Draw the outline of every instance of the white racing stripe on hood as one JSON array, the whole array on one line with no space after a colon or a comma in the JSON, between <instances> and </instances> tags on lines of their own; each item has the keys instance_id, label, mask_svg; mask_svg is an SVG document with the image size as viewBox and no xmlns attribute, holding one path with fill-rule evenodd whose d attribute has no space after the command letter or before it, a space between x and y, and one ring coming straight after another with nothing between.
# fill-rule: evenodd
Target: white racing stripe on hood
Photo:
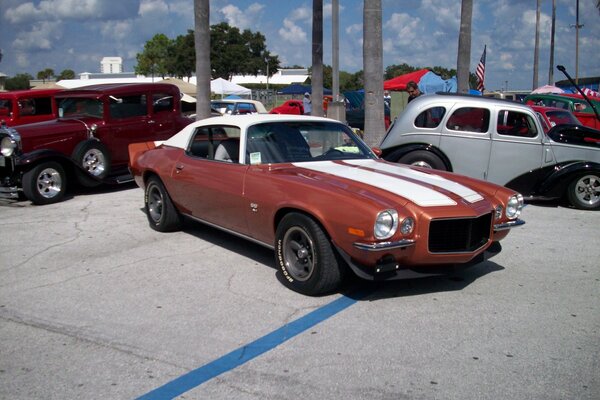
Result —
<instances>
[{"instance_id":1,"label":"white racing stripe on hood","mask_svg":"<svg viewBox=\"0 0 600 400\"><path fill-rule=\"evenodd\" d=\"M460 196L468 202L473 203L483 200L482 196L468 187L447 179L438 175L425 173L413 170L404 166L398 165L391 165L375 161L376 160L347 160L346 163L368 168L404 177L421 181L436 186Z\"/></svg>"},{"instance_id":2,"label":"white racing stripe on hood","mask_svg":"<svg viewBox=\"0 0 600 400\"><path fill-rule=\"evenodd\" d=\"M316 162L308 162L292 163L297 167L329 174L354 181L374 186L405 198L421 206L441 206L456 205L456 202L444 194L422 185L397 177L387 175L351 166L341 164L337 164L331 161L320 161Z\"/></svg>"}]
</instances>

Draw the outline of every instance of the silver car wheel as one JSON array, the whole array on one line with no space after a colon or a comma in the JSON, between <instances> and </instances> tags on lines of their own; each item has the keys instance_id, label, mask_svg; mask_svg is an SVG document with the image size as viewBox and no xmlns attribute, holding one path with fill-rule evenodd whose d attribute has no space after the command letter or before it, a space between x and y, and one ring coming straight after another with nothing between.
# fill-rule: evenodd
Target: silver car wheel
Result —
<instances>
[{"instance_id":1,"label":"silver car wheel","mask_svg":"<svg viewBox=\"0 0 600 400\"><path fill-rule=\"evenodd\" d=\"M283 253L284 261L290 274L295 279L299 281L305 281L309 279L313 273L316 259L313 243L308 233L301 228L296 226L288 230L285 234L283 240Z\"/></svg>"},{"instance_id":2,"label":"silver car wheel","mask_svg":"<svg viewBox=\"0 0 600 400\"><path fill-rule=\"evenodd\" d=\"M63 185L62 178L60 172L53 168L46 168L41 171L37 177L36 182L38 193L46 199L50 199L55 197L62 192Z\"/></svg>"},{"instance_id":3,"label":"silver car wheel","mask_svg":"<svg viewBox=\"0 0 600 400\"><path fill-rule=\"evenodd\" d=\"M82 159L82 166L89 174L94 176L98 176L102 175L106 168L106 160L104 154L99 149L93 148L85 153Z\"/></svg>"},{"instance_id":4,"label":"silver car wheel","mask_svg":"<svg viewBox=\"0 0 600 400\"><path fill-rule=\"evenodd\" d=\"M163 198L162 194L159 189L156 185L152 185L148 190L147 197L147 207L150 218L156 223L160 222L163 214Z\"/></svg>"},{"instance_id":5,"label":"silver car wheel","mask_svg":"<svg viewBox=\"0 0 600 400\"><path fill-rule=\"evenodd\" d=\"M582 177L576 182L575 187L575 195L579 201L591 207L595 207L599 205L600 201L600 177L593 175L587 175Z\"/></svg>"}]
</instances>

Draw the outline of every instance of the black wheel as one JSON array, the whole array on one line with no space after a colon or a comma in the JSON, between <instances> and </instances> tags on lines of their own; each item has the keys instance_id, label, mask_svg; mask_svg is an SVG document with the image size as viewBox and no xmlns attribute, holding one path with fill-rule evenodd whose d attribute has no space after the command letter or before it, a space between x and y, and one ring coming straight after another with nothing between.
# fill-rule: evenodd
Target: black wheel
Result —
<instances>
[{"instance_id":1,"label":"black wheel","mask_svg":"<svg viewBox=\"0 0 600 400\"><path fill-rule=\"evenodd\" d=\"M96 140L88 140L79 144L75 149L73 153L73 160L81 169L77 168L76 173L79 183L84 186L89 187L99 186L103 179L107 177L110 171L111 159L108 150L104 144Z\"/></svg>"},{"instance_id":2,"label":"black wheel","mask_svg":"<svg viewBox=\"0 0 600 400\"><path fill-rule=\"evenodd\" d=\"M446 166L440 158L436 155L428 151L422 150L417 150L409 153L399 158L397 162L416 166L434 169L443 170L447 170Z\"/></svg>"},{"instance_id":3,"label":"black wheel","mask_svg":"<svg viewBox=\"0 0 600 400\"><path fill-rule=\"evenodd\" d=\"M24 194L33 204L42 205L56 203L61 201L65 194L67 180L64 169L58 162L45 162L37 165L23 174L22 185Z\"/></svg>"},{"instance_id":4,"label":"black wheel","mask_svg":"<svg viewBox=\"0 0 600 400\"><path fill-rule=\"evenodd\" d=\"M275 240L276 262L283 276L281 280L289 288L300 293L308 295L317 295L333 291L340 285L343 277L341 269L328 237L322 229L311 217L298 213L290 213L284 217L277 227Z\"/></svg>"},{"instance_id":5,"label":"black wheel","mask_svg":"<svg viewBox=\"0 0 600 400\"><path fill-rule=\"evenodd\" d=\"M168 232L180 229L181 225L181 217L172 202L162 182L156 177L151 177L147 183L145 193L145 209L150 226L153 229L160 232Z\"/></svg>"},{"instance_id":6,"label":"black wheel","mask_svg":"<svg viewBox=\"0 0 600 400\"><path fill-rule=\"evenodd\" d=\"M600 177L596 174L590 174L581 176L573 180L570 184L567 190L567 196L570 204L579 209L591 210L600 208Z\"/></svg>"}]
</instances>

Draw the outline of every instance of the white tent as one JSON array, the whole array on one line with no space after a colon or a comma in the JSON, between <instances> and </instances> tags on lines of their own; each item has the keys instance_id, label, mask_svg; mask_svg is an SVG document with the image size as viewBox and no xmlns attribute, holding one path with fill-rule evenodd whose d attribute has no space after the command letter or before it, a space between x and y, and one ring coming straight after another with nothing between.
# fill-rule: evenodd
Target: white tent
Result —
<instances>
[{"instance_id":1,"label":"white tent","mask_svg":"<svg viewBox=\"0 0 600 400\"><path fill-rule=\"evenodd\" d=\"M251 96L251 90L242 86L233 83L222 78L218 78L211 81L211 92L222 95L232 95L230 94L239 95L246 95Z\"/></svg>"}]
</instances>

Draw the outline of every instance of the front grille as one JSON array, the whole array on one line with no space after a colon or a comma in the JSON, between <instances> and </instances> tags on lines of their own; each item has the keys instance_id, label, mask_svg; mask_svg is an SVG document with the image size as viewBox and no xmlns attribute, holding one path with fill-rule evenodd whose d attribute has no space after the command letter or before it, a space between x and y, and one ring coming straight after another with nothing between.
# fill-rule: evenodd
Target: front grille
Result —
<instances>
[{"instance_id":1,"label":"front grille","mask_svg":"<svg viewBox=\"0 0 600 400\"><path fill-rule=\"evenodd\" d=\"M447 253L470 252L477 250L489 241L492 219L492 214L490 213L475 218L453 219L435 219L430 222L429 237L429 251L432 253Z\"/></svg>"}]
</instances>

